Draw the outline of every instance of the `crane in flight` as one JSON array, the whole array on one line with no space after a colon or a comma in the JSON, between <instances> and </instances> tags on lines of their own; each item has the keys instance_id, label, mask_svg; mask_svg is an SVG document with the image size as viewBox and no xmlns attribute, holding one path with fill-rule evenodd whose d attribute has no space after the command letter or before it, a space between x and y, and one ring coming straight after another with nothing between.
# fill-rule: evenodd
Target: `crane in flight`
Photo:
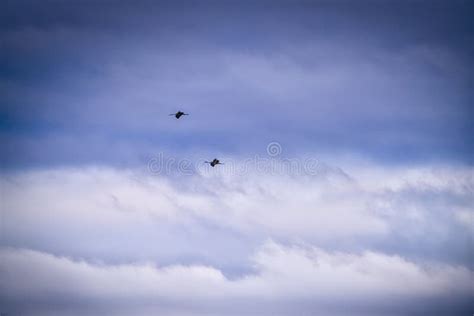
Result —
<instances>
[{"instance_id":1,"label":"crane in flight","mask_svg":"<svg viewBox=\"0 0 474 316\"><path fill-rule=\"evenodd\" d=\"M175 116L177 120L178 119L182 116L185 115L190 115L181 111L179 111L173 114L169 114L169 116Z\"/></svg>"},{"instance_id":2,"label":"crane in flight","mask_svg":"<svg viewBox=\"0 0 474 316\"><path fill-rule=\"evenodd\" d=\"M222 163L216 158L214 159L210 162L209 161L205 161L205 163L209 163L211 167L214 167L219 164L224 164Z\"/></svg>"}]
</instances>

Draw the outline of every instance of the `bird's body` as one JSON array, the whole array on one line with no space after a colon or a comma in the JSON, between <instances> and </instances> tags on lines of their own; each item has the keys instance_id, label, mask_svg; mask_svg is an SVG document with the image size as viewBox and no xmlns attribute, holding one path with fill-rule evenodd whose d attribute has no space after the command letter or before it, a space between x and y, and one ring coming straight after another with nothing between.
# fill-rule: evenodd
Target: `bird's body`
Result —
<instances>
[{"instance_id":1,"label":"bird's body","mask_svg":"<svg viewBox=\"0 0 474 316\"><path fill-rule=\"evenodd\" d=\"M219 164L223 164L216 158L211 161L212 162L205 161L205 163L209 163L211 167L214 167Z\"/></svg>"},{"instance_id":2,"label":"bird's body","mask_svg":"<svg viewBox=\"0 0 474 316\"><path fill-rule=\"evenodd\" d=\"M190 115L181 111L179 111L173 114L169 114L170 116L174 116L177 118L175 119L179 119L181 116L186 115Z\"/></svg>"}]
</instances>

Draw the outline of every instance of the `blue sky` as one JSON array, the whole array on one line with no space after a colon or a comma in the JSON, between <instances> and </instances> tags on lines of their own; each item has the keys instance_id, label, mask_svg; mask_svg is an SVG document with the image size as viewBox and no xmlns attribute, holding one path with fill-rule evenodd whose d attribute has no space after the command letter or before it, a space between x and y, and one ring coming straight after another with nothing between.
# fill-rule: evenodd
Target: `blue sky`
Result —
<instances>
[{"instance_id":1,"label":"blue sky","mask_svg":"<svg viewBox=\"0 0 474 316\"><path fill-rule=\"evenodd\" d=\"M150 314L185 315L277 314L404 315L426 312L452 315L472 313L472 233L473 225L472 74L474 55L472 39L472 4L467 1L170 1L4 1L0 6L0 137L2 144L2 223L0 305L8 315ZM207 168L203 161L218 157L227 163L220 168ZM179 109L191 114L178 120L167 115ZM276 156L268 152L269 143L279 146ZM151 162L172 166L154 171ZM27 272L32 277L19 283L15 280ZM287 170L289 160L297 169Z\"/></svg>"}]
</instances>

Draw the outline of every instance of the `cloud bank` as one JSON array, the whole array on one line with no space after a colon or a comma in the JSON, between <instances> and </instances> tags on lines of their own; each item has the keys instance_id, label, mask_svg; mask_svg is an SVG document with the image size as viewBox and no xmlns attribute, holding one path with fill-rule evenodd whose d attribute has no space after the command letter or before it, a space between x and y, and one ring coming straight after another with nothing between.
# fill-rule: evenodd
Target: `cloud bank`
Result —
<instances>
[{"instance_id":1,"label":"cloud bank","mask_svg":"<svg viewBox=\"0 0 474 316\"><path fill-rule=\"evenodd\" d=\"M439 311L441 315L445 304L452 309L443 311L452 314L470 310L466 300L472 298L470 279L471 273L467 268L441 265L426 265L420 266L396 256L389 256L372 252L365 252L361 254L331 253L312 247L286 247L268 240L253 257L256 273L233 280L226 278L220 270L207 266L190 266L176 265L161 267L152 264L118 265L108 266L78 261L34 251L5 249L0 252L2 271L6 272L0 286L4 307L14 306L12 311L28 315L57 314L68 315L93 314L146 315L152 313L175 315L238 315L244 313L252 315L292 315L300 309L303 313L368 314L400 314L406 304L434 304L425 308L415 306L404 310L405 314L430 310L444 306Z\"/></svg>"},{"instance_id":2,"label":"cloud bank","mask_svg":"<svg viewBox=\"0 0 474 316\"><path fill-rule=\"evenodd\" d=\"M319 172L309 176L258 174L232 175L210 169L177 178L151 174L142 171L98 167L54 169L3 174L2 269L4 276L1 291L4 304L13 313L72 314L88 313L139 314L160 313L174 315L221 314L290 315L297 311L313 313L398 315L436 311L448 315L465 312L470 309L472 265L471 258L473 172L471 168L438 167L390 169L371 166L367 169L353 169L351 173L321 164Z\"/></svg>"}]
</instances>

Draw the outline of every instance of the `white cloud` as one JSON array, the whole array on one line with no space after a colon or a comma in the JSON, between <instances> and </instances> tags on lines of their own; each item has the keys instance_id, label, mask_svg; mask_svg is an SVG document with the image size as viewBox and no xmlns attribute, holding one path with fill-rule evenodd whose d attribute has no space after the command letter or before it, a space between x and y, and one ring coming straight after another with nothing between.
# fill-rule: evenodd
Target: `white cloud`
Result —
<instances>
[{"instance_id":1,"label":"white cloud","mask_svg":"<svg viewBox=\"0 0 474 316\"><path fill-rule=\"evenodd\" d=\"M387 234L388 227L382 218L366 207L369 197L346 179L338 179L336 174L297 178L282 175L266 176L247 174L235 177L226 174L185 176L176 181L164 177L148 175L135 171L128 171L103 168L88 168L84 169L61 169L29 172L3 177L2 184L4 195L4 228L7 239L19 242L24 240L29 248L38 240L44 246L57 245L61 250L79 248L92 249L99 246L107 253L107 248L114 244L113 250L122 243L132 242L142 252L147 253L148 240L163 241L163 232L185 229L192 236L195 230L204 229L210 235L231 232L243 236L252 236L258 241L268 237L295 238L318 240L363 236L377 236ZM180 233L170 232L167 238L180 240Z\"/></svg>"},{"instance_id":2,"label":"white cloud","mask_svg":"<svg viewBox=\"0 0 474 316\"><path fill-rule=\"evenodd\" d=\"M254 171L243 174L229 174L224 168L203 170L191 176L168 177L148 174L141 171L95 167L54 169L6 173L1 176L2 198L2 269L8 277L3 277L2 288L7 306L18 309L20 297L29 297L32 305L53 306L53 301L59 304L83 304L110 309L110 302L123 299L124 308L133 309L122 314L221 314L232 305L241 306L236 315L261 310L263 314L295 314L288 311L301 307L302 311L329 310L344 313L334 302L343 302L377 314L393 302L417 304L425 300L446 306L455 301L464 306L471 266L468 241L472 230L465 220L472 210L472 168L384 168L380 166L349 168L349 175L336 168L322 165L315 176L265 173Z\"/></svg>"},{"instance_id":3,"label":"white cloud","mask_svg":"<svg viewBox=\"0 0 474 316\"><path fill-rule=\"evenodd\" d=\"M76 314L86 311L94 315L105 309L108 313L122 313L139 315L162 311L165 306L170 314L185 314L191 306L194 314L272 314L272 309L282 303L295 311L300 304L310 304L312 311L331 310L335 312L349 311L362 303L367 313L377 311L384 315L384 303L391 301L400 304L415 304L431 299L471 295L469 291L470 270L462 267L442 265L418 265L397 256L389 256L375 252L351 253L335 253L309 246L297 246L287 247L268 240L254 255L255 273L233 280L227 279L219 269L207 266L189 266L175 265L159 267L151 263L108 266L80 261L29 250L4 249L0 251L2 278L0 289L6 307L18 298L29 302L38 314L54 311L54 306L72 307ZM28 307L18 309L29 315ZM336 302L342 301L348 305L341 307ZM281 310L279 314L292 314ZM238 302L247 302L239 307Z\"/></svg>"},{"instance_id":4,"label":"white cloud","mask_svg":"<svg viewBox=\"0 0 474 316\"><path fill-rule=\"evenodd\" d=\"M1 181L3 196L3 228L6 244L78 256L108 256L126 258L157 259L157 253L168 258L185 255L216 260L215 250L207 251L203 246L213 242L216 248L223 252L228 242L242 251L238 256L245 256L260 242L266 238L309 241L325 245L343 243L364 247L361 240L381 240L396 236L403 236L422 245L424 236L445 241L452 232L466 232L466 226L456 227L457 223L465 223L466 214L472 207L472 170L468 168L430 168L392 169L377 167L353 170L350 178L337 169L321 166L316 176L293 176L286 174L264 174L252 171L242 175L210 170L190 176L181 175L178 179L148 174L135 170L124 170L105 168L56 169L8 174L3 174Z\"/></svg>"}]
</instances>

